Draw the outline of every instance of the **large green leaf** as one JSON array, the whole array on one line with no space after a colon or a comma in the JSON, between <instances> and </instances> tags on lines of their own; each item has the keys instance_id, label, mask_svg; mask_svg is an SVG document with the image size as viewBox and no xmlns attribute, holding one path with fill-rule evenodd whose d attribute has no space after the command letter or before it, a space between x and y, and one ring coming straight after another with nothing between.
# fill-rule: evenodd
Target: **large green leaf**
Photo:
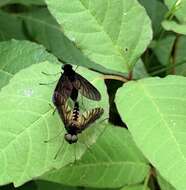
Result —
<instances>
[{"instance_id":1,"label":"large green leaf","mask_svg":"<svg viewBox=\"0 0 186 190\"><path fill-rule=\"evenodd\" d=\"M63 29L66 36L91 60L109 69L122 72L128 72L146 48L152 37L152 33L149 19L143 7L135 0L121 0L117 1L113 0L90 0L72 0L70 4L68 0L46 0L49 9Z\"/></svg>"},{"instance_id":2,"label":"large green leaf","mask_svg":"<svg viewBox=\"0 0 186 190\"><path fill-rule=\"evenodd\" d=\"M74 145L70 145L63 140L64 130L63 124L58 116L57 111L54 116L50 105L52 102L52 96L55 85L39 85L39 83L48 82L55 82L59 77L58 75L48 76L42 74L42 70L48 73L59 73L61 70L60 65L46 63L35 64L17 73L10 81L8 85L3 88L0 93L0 172L0 185L1 185L13 182L15 186L19 186L27 181L37 177L53 168L59 168L74 161ZM93 83L99 90L104 98L99 102L94 102L94 106L87 104L88 100L84 99L87 111L93 107L99 106L98 104L102 105L105 110L104 118L108 117L107 111L108 109L108 99L105 86L103 80L99 80L100 75L97 74L84 69L78 68L78 71L84 72L83 76ZM79 142L84 142L86 139L86 135L88 136L87 143L89 145L95 142L103 127L98 123L86 130L80 137ZM76 159L79 159L87 148L84 144L78 142L76 145L78 152ZM62 150L58 155L57 159L54 159L56 153L63 143ZM46 143L43 142L52 138L58 135L53 141Z\"/></svg>"},{"instance_id":3,"label":"large green leaf","mask_svg":"<svg viewBox=\"0 0 186 190\"><path fill-rule=\"evenodd\" d=\"M110 74L123 75L123 73L122 72L118 72L108 69L101 65L97 64L94 62L90 60L76 47L74 43L67 38L63 33L61 29L61 27L49 12L47 8L38 8L30 11L26 13L18 15L18 18L20 18L24 20L25 25L25 29L27 32L28 37L37 42L42 44L51 52L57 57L60 59L72 64L81 66L98 71L102 73Z\"/></svg>"},{"instance_id":4,"label":"large green leaf","mask_svg":"<svg viewBox=\"0 0 186 190\"><path fill-rule=\"evenodd\" d=\"M60 183L68 185L77 186L95 187L104 188L114 188L124 186L124 185L135 184L143 181L148 174L149 170L149 166L139 150L136 147L131 137L131 136L125 128L113 127L112 125L108 124L106 128L96 143L91 148L91 149L86 151L86 154L84 154L80 161L73 165L68 165L64 167L57 171L51 172L41 178L43 179Z\"/></svg>"},{"instance_id":5,"label":"large green leaf","mask_svg":"<svg viewBox=\"0 0 186 190\"><path fill-rule=\"evenodd\" d=\"M144 154L157 169L165 179L179 190L183 190L186 186L186 151L185 147L186 131L185 123L186 115L186 90L185 86L186 82L186 78L179 76L169 76L163 79L157 78L150 78L128 83L121 88L119 90L116 97L117 107L122 118L127 125L137 145Z\"/></svg>"},{"instance_id":6,"label":"large green leaf","mask_svg":"<svg viewBox=\"0 0 186 190\"><path fill-rule=\"evenodd\" d=\"M0 42L0 88L1 88L8 83L8 82L14 75L16 73L22 69L27 67L33 64L41 62L47 60L53 62L57 62L57 59L46 51L41 45L37 45L37 44L26 41L22 41L10 40L12 41Z\"/></svg>"}]
</instances>

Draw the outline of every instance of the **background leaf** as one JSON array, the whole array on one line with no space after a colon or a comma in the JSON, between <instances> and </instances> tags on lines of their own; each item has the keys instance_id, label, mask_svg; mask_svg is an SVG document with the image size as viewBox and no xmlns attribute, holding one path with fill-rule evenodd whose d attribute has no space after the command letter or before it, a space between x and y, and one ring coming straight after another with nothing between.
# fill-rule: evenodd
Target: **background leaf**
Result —
<instances>
[{"instance_id":1,"label":"background leaf","mask_svg":"<svg viewBox=\"0 0 186 190\"><path fill-rule=\"evenodd\" d=\"M0 10L0 41L11 40L9 39L15 38L21 40L25 40L26 38L24 33L22 29L22 21L14 16L15 15L12 15Z\"/></svg>"},{"instance_id":2,"label":"background leaf","mask_svg":"<svg viewBox=\"0 0 186 190\"><path fill-rule=\"evenodd\" d=\"M27 1L23 0L1 0L0 5L1 6L3 6L9 4L13 4L18 3L26 5L31 5L33 4L38 5L44 5L44 3L45 5L44 0L36 0L38 1L34 0L25 0Z\"/></svg>"},{"instance_id":3,"label":"background leaf","mask_svg":"<svg viewBox=\"0 0 186 190\"><path fill-rule=\"evenodd\" d=\"M45 61L46 60L56 63L57 59L52 55L45 51L44 47L40 45L26 41L22 41L10 40L12 41L0 42L0 88L1 88L9 82L9 81L14 75L16 73L22 69L27 67L33 64Z\"/></svg>"},{"instance_id":4,"label":"background leaf","mask_svg":"<svg viewBox=\"0 0 186 190\"><path fill-rule=\"evenodd\" d=\"M176 189L181 190L186 186L185 182L186 172L186 155L185 146L186 130L185 126L186 104L186 90L185 86L186 80L184 77L174 76L169 76L163 79L157 78L142 79L136 82L128 82L124 87L119 89L116 97L117 107L122 118L127 125L137 145L140 149L153 165L167 181L176 187Z\"/></svg>"},{"instance_id":5,"label":"background leaf","mask_svg":"<svg viewBox=\"0 0 186 190\"><path fill-rule=\"evenodd\" d=\"M131 186L122 188L121 190L151 190L147 187L144 187L144 185L137 185L135 186Z\"/></svg>"},{"instance_id":6,"label":"background leaf","mask_svg":"<svg viewBox=\"0 0 186 190\"><path fill-rule=\"evenodd\" d=\"M186 24L180 24L174 21L163 21L162 23L162 27L163 26L165 30L170 31L172 31L176 33L186 35Z\"/></svg>"},{"instance_id":7,"label":"background leaf","mask_svg":"<svg viewBox=\"0 0 186 190\"><path fill-rule=\"evenodd\" d=\"M141 4L146 10L150 18L151 18L153 31L153 36L156 37L158 36L161 31L161 23L164 19L164 17L166 13L168 10L166 6L160 1L156 1L142 0L138 0Z\"/></svg>"},{"instance_id":8,"label":"background leaf","mask_svg":"<svg viewBox=\"0 0 186 190\"><path fill-rule=\"evenodd\" d=\"M128 72L135 63L147 46L152 36L152 32L150 26L150 21L145 11L136 0L126 1L128 0L116 1L112 0L106 1L108 0L101 1L97 0L91 1L87 0L83 1L77 0L73 0L69 5L69 1L65 0L60 1L52 0L46 0L49 9L63 29L66 36L91 60L109 69L122 72ZM132 16L134 13L138 15L137 17ZM134 25L136 27L129 27ZM81 23L81 28L79 24L79 23Z\"/></svg>"},{"instance_id":9,"label":"background leaf","mask_svg":"<svg viewBox=\"0 0 186 190\"><path fill-rule=\"evenodd\" d=\"M165 3L169 9L170 10L174 8L176 9L174 14L179 21L181 23L185 23L186 21L186 14L185 16L186 8L186 2L183 0L179 1L181 0L164 0Z\"/></svg>"}]
</instances>

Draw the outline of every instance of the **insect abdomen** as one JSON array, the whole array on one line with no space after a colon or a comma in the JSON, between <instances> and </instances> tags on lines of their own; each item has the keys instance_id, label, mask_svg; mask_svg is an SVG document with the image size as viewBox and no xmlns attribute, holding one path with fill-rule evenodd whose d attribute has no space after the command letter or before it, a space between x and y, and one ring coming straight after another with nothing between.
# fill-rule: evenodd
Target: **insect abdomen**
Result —
<instances>
[{"instance_id":1,"label":"insect abdomen","mask_svg":"<svg viewBox=\"0 0 186 190\"><path fill-rule=\"evenodd\" d=\"M72 115L72 119L73 121L77 121L79 116L79 106L78 102L75 102L75 103Z\"/></svg>"}]
</instances>

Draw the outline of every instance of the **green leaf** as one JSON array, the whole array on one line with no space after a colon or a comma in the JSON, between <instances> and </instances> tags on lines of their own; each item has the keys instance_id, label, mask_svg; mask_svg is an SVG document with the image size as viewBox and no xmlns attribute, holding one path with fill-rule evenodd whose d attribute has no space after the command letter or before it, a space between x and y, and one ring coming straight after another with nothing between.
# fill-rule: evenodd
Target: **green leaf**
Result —
<instances>
[{"instance_id":1,"label":"green leaf","mask_svg":"<svg viewBox=\"0 0 186 190\"><path fill-rule=\"evenodd\" d=\"M155 45L152 49L160 61L163 65L167 66L167 70L172 69L174 69L175 73L175 74L180 75L186 76L186 53L185 55L186 47L186 37L184 36L177 36L177 39L176 37L172 35L169 35L156 42ZM174 61L173 65L169 64L171 63L172 54L171 56L173 45L174 42L176 47L176 52L174 56ZM174 68L171 68L171 66L174 66Z\"/></svg>"},{"instance_id":2,"label":"green leaf","mask_svg":"<svg viewBox=\"0 0 186 190\"><path fill-rule=\"evenodd\" d=\"M78 187L73 187L67 186L61 185L63 184L56 183L45 181L37 180L39 181L35 181L35 182L37 186L37 190L52 190L50 189L59 190L65 190L63 189L68 190L79 190Z\"/></svg>"},{"instance_id":3,"label":"green leaf","mask_svg":"<svg viewBox=\"0 0 186 190\"><path fill-rule=\"evenodd\" d=\"M160 173L165 179L179 190L183 190L186 186L186 151L185 147L186 131L185 125L186 113L186 90L185 86L186 82L186 78L179 76L169 76L163 79L157 78L150 78L141 80L134 82L129 82L120 88L116 96L116 101L118 110L123 120L127 125L137 145L143 153L150 161L152 164Z\"/></svg>"},{"instance_id":4,"label":"green leaf","mask_svg":"<svg viewBox=\"0 0 186 190\"><path fill-rule=\"evenodd\" d=\"M186 76L186 53L185 55L186 49L186 36L180 36L177 41L176 48L177 48L176 53L176 55L175 60L177 65L175 69L175 71L177 75L181 75Z\"/></svg>"},{"instance_id":5,"label":"green leaf","mask_svg":"<svg viewBox=\"0 0 186 190\"><path fill-rule=\"evenodd\" d=\"M38 85L41 83L55 82L60 77L57 75L47 76L41 73L44 72L49 73L59 73L61 70L60 65L46 63L35 64L17 73L10 81L8 85L3 88L0 93L0 172L0 185L1 185L13 182L16 187L30 180L39 176L53 168L57 168L58 169L74 161L74 146L64 142L64 126L57 113L57 111L53 116L53 110L49 104L52 104L52 96L55 85ZM77 69L85 74L82 75L86 78L96 86L104 98L99 102L94 102L94 107L98 106L98 104L103 105L105 112L102 118L108 117L107 111L108 109L108 99L105 85L103 80L98 80L100 76L94 72L79 68ZM89 145L95 142L97 138L103 129L104 128L97 123L92 125L95 127L90 127L81 135L79 135L79 141L76 145L78 153L76 158L79 159L86 150L87 148L84 144L80 143L85 141L88 134L87 144ZM63 149L59 153L57 159L54 158L61 145ZM87 100L85 98L86 108L88 111L90 108ZM56 137L53 141L46 143L43 141ZM82 100L78 101L82 104Z\"/></svg>"},{"instance_id":6,"label":"green leaf","mask_svg":"<svg viewBox=\"0 0 186 190\"><path fill-rule=\"evenodd\" d=\"M182 0L164 0L165 3L169 9L176 17L181 23L185 23L186 21L186 13L185 15L186 9L186 1Z\"/></svg>"},{"instance_id":7,"label":"green leaf","mask_svg":"<svg viewBox=\"0 0 186 190\"><path fill-rule=\"evenodd\" d=\"M27 31L28 37L37 42L42 44L57 57L60 59L72 64L81 66L98 71L102 73L119 75L123 75L123 73L107 69L103 66L96 63L90 60L76 47L74 43L69 40L63 33L61 29L61 27L51 15L48 10L49 9L43 8L38 8L26 13L17 16L20 18L24 20L25 26L25 30Z\"/></svg>"},{"instance_id":8,"label":"green leaf","mask_svg":"<svg viewBox=\"0 0 186 190\"><path fill-rule=\"evenodd\" d=\"M159 175L157 176L158 178L158 182L161 188L161 190L176 190L174 187L165 180Z\"/></svg>"},{"instance_id":9,"label":"green leaf","mask_svg":"<svg viewBox=\"0 0 186 190\"><path fill-rule=\"evenodd\" d=\"M36 181L35 182L37 186L37 190L52 190L50 189L59 190L99 190L101 189L99 188L94 188L78 187L67 186L57 183L55 183L47 181L38 180ZM109 189L112 190L120 190L118 189ZM109 190L107 189L103 189L103 187L101 190ZM21 188L20 190L22 190Z\"/></svg>"},{"instance_id":10,"label":"green leaf","mask_svg":"<svg viewBox=\"0 0 186 190\"><path fill-rule=\"evenodd\" d=\"M134 186L130 186L122 188L121 190L151 190L147 187L144 187L144 185L138 185Z\"/></svg>"},{"instance_id":11,"label":"green leaf","mask_svg":"<svg viewBox=\"0 0 186 190\"><path fill-rule=\"evenodd\" d=\"M151 18L153 31L153 35L156 36L160 33L161 29L161 23L164 19L164 16L167 11L167 8L162 2L158 1L141 0L140 0L138 0L142 5L143 6L144 6L150 18Z\"/></svg>"},{"instance_id":12,"label":"green leaf","mask_svg":"<svg viewBox=\"0 0 186 190\"><path fill-rule=\"evenodd\" d=\"M21 20L10 14L6 13L2 11L0 11L0 41L3 41L13 39L11 38L22 40L26 39L26 38L22 29L22 24Z\"/></svg>"},{"instance_id":13,"label":"green leaf","mask_svg":"<svg viewBox=\"0 0 186 190\"><path fill-rule=\"evenodd\" d=\"M23 0L1 0L0 5L0 7L8 4L18 4L16 3L27 5L33 5L31 4L40 5L44 5L44 3L45 5L44 0L36 0L38 1L34 0L25 0L27 1Z\"/></svg>"},{"instance_id":14,"label":"green leaf","mask_svg":"<svg viewBox=\"0 0 186 190\"><path fill-rule=\"evenodd\" d=\"M57 59L46 51L41 45L37 45L37 44L26 41L22 41L10 40L12 41L0 42L0 88L1 88L8 83L11 78L20 70L29 66L36 63L42 62L46 60L56 63Z\"/></svg>"},{"instance_id":15,"label":"green leaf","mask_svg":"<svg viewBox=\"0 0 186 190\"><path fill-rule=\"evenodd\" d=\"M163 21L162 24L163 28L168 31L172 31L176 33L186 35L186 24L182 23L184 24L180 24L174 21Z\"/></svg>"},{"instance_id":16,"label":"green leaf","mask_svg":"<svg viewBox=\"0 0 186 190\"><path fill-rule=\"evenodd\" d=\"M176 37L173 35L168 35L163 38L162 38L155 42L154 48L153 46L152 49L160 62L162 64L166 66L170 63L170 59L172 51L172 50L174 43Z\"/></svg>"},{"instance_id":17,"label":"green leaf","mask_svg":"<svg viewBox=\"0 0 186 190\"><path fill-rule=\"evenodd\" d=\"M144 64L142 60L140 58L137 63L134 67L133 72L133 78L138 79L143 78L148 76L148 74Z\"/></svg>"},{"instance_id":18,"label":"green leaf","mask_svg":"<svg viewBox=\"0 0 186 190\"><path fill-rule=\"evenodd\" d=\"M91 147L86 152L83 156L80 161L79 161L73 165L68 165L64 167L57 171L51 172L46 175L42 177L42 179L73 186L79 186L103 188L115 188L131 184L135 184L143 181L148 174L149 170L149 166L145 159L132 140L131 136L125 128L115 127L108 123L104 131L96 143Z\"/></svg>"},{"instance_id":19,"label":"green leaf","mask_svg":"<svg viewBox=\"0 0 186 190\"><path fill-rule=\"evenodd\" d=\"M92 61L114 71L129 72L137 60L146 48L152 38L151 23L143 7L135 0L130 1L126 0L117 1L113 0L102 0L104 1L97 0L93 1L85 0L73 0L70 4L68 0L61 0L60 2L56 0L46 0L49 9L63 29L66 36Z\"/></svg>"}]
</instances>

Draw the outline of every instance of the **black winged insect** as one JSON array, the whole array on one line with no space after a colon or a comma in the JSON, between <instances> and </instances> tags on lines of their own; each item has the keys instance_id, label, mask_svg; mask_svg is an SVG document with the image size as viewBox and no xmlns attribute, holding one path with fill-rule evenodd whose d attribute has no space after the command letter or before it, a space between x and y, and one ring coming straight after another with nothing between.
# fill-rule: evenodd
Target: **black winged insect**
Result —
<instances>
[{"instance_id":1,"label":"black winged insect","mask_svg":"<svg viewBox=\"0 0 186 190\"><path fill-rule=\"evenodd\" d=\"M91 126L91 124L101 117L104 112L104 109L99 107L94 108L89 111L87 111L82 114L80 114L79 109L79 103L77 102L74 103L74 108L71 110L67 103L58 107L57 108L59 114L63 122L67 133L64 135L64 139L70 144L72 144L77 143L78 139L78 134L80 133L90 126ZM61 146L60 148L56 154L55 159L60 151L61 148Z\"/></svg>"},{"instance_id":2,"label":"black winged insect","mask_svg":"<svg viewBox=\"0 0 186 190\"><path fill-rule=\"evenodd\" d=\"M100 93L90 82L80 75L73 70L72 65L68 64L66 64L62 66L63 73L61 73L61 76L55 88L53 96L53 102L56 107L58 107L65 104L65 103L69 97L75 102L76 102L78 96L78 92L82 93L81 94L89 99L98 101L101 99L101 95Z\"/></svg>"}]
</instances>

